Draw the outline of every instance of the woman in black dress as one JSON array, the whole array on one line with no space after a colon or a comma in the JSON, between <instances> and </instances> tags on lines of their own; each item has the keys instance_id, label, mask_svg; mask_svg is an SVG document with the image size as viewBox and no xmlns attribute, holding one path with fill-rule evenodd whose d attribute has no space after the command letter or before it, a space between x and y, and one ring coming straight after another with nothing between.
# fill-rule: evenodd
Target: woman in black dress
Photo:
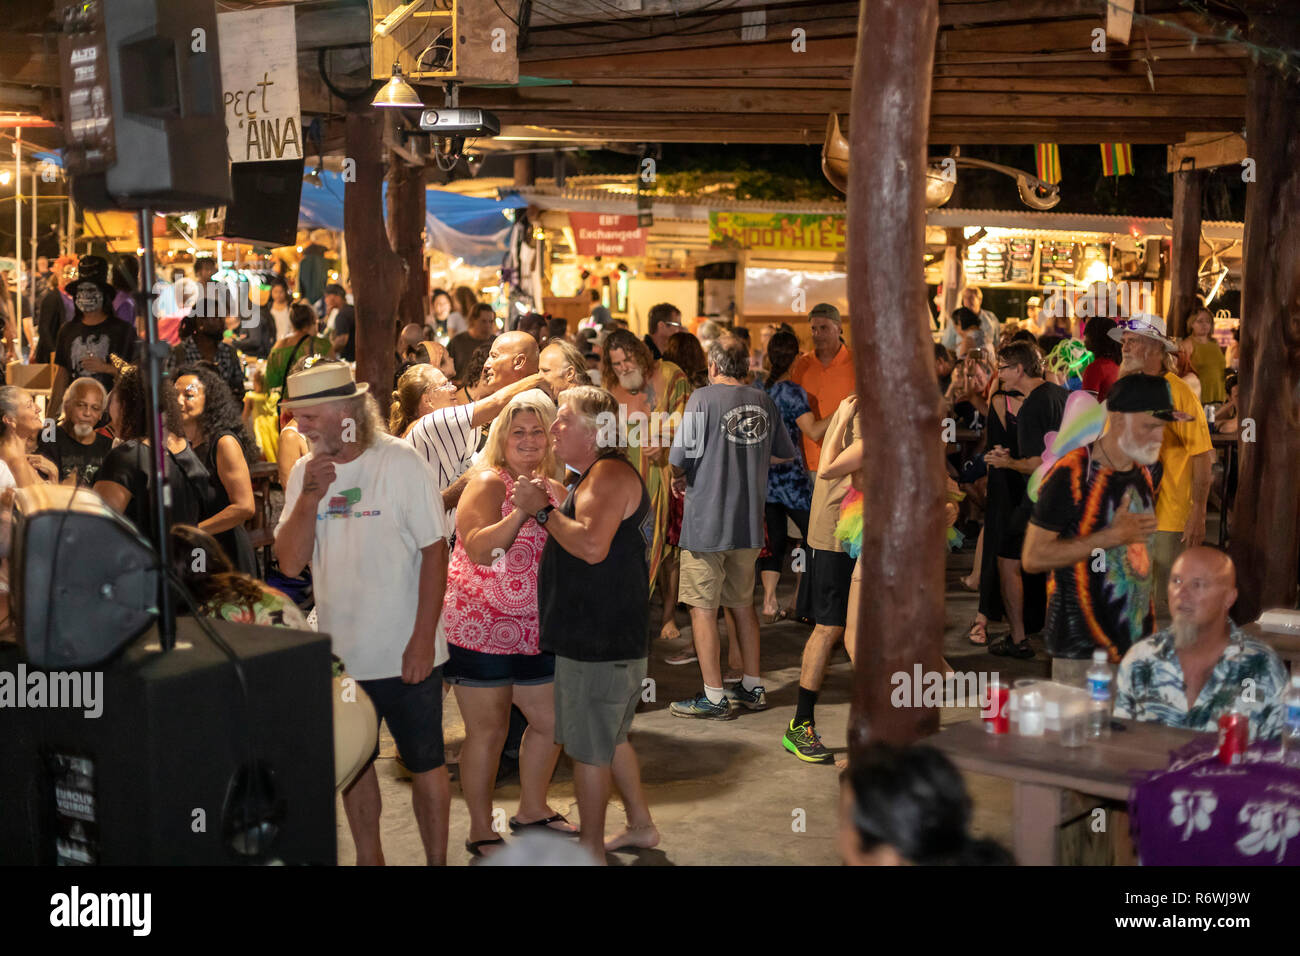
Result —
<instances>
[{"instance_id":1,"label":"woman in black dress","mask_svg":"<svg viewBox=\"0 0 1300 956\"><path fill-rule=\"evenodd\" d=\"M175 387L179 400L184 434L211 476L198 527L216 538L241 572L257 575L256 559L244 523L256 513L249 464L257 459L257 453L241 421L241 409L214 368L200 364L183 367L177 373Z\"/></svg>"},{"instance_id":2,"label":"woman in black dress","mask_svg":"<svg viewBox=\"0 0 1300 956\"><path fill-rule=\"evenodd\" d=\"M1005 531L1012 513L1025 494L1025 477L1014 470L989 466L987 473L987 495L979 577L979 611L968 633L970 643L980 646L988 645L987 626L990 621L1001 621L1005 612L1002 597L998 563ZM1020 395L1010 395L999 388L990 399L985 434L985 448L990 450L1000 445L1009 449L1012 457L1018 457L1017 420L1016 416L1021 400Z\"/></svg>"},{"instance_id":3,"label":"woman in black dress","mask_svg":"<svg viewBox=\"0 0 1300 956\"><path fill-rule=\"evenodd\" d=\"M149 446L149 426L144 384L138 367L127 365L122 370L108 401L111 428L119 442L109 452L97 473L93 490L114 510L128 519L150 541L156 541L149 492L153 474L152 453ZM182 436L181 416L174 392L164 387L161 394L167 446L165 460L167 481L171 491L171 523L194 524L198 522L203 499L208 494L209 474Z\"/></svg>"}]
</instances>

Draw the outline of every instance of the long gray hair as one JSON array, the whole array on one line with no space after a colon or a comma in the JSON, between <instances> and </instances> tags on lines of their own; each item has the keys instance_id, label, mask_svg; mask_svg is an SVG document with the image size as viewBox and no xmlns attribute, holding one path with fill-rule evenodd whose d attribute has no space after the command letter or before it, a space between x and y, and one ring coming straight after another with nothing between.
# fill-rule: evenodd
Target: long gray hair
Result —
<instances>
[{"instance_id":1,"label":"long gray hair","mask_svg":"<svg viewBox=\"0 0 1300 956\"><path fill-rule=\"evenodd\" d=\"M18 386L7 385L0 388L0 438L7 437L12 428L6 419L18 420L23 401L27 396L26 391Z\"/></svg>"}]
</instances>

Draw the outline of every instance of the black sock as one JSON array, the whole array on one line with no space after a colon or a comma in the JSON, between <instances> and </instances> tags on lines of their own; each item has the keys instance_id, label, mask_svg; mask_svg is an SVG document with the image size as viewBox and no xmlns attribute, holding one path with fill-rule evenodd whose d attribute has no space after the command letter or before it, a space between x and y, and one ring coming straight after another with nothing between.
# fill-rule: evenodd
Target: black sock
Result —
<instances>
[{"instance_id":1,"label":"black sock","mask_svg":"<svg viewBox=\"0 0 1300 956\"><path fill-rule=\"evenodd\" d=\"M809 690L799 685L796 711L793 723L796 727L805 721L810 723L814 722L814 710L818 695L817 691Z\"/></svg>"}]
</instances>

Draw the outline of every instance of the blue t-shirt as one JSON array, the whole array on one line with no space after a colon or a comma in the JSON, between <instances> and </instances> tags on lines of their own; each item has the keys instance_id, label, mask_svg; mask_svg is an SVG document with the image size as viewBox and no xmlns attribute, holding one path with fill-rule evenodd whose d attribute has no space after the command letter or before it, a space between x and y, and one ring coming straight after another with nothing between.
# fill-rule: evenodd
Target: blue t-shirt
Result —
<instances>
[{"instance_id":1,"label":"blue t-shirt","mask_svg":"<svg viewBox=\"0 0 1300 956\"><path fill-rule=\"evenodd\" d=\"M811 501L811 486L802 451L802 435L796 421L811 410L807 395L802 387L788 380L781 380L768 389L768 394L779 411L788 433L796 449L796 454L793 461L773 465L769 468L766 498L768 502L780 504L790 509L808 511Z\"/></svg>"}]
</instances>

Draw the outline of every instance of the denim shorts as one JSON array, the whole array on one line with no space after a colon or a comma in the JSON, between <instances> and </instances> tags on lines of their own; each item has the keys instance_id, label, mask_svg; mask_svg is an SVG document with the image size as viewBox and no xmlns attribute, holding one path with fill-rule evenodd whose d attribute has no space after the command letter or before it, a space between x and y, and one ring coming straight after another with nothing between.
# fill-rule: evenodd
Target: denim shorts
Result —
<instances>
[{"instance_id":1,"label":"denim shorts","mask_svg":"<svg viewBox=\"0 0 1300 956\"><path fill-rule=\"evenodd\" d=\"M492 687L516 685L540 685L554 681L555 659L553 654L542 652L534 655L518 654L492 654L475 651L448 644L449 659L444 668L444 678L448 683L471 687Z\"/></svg>"}]
</instances>

